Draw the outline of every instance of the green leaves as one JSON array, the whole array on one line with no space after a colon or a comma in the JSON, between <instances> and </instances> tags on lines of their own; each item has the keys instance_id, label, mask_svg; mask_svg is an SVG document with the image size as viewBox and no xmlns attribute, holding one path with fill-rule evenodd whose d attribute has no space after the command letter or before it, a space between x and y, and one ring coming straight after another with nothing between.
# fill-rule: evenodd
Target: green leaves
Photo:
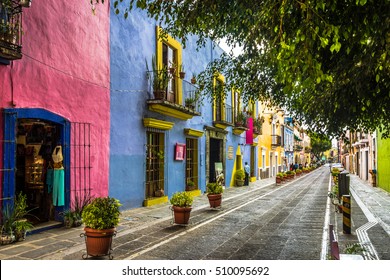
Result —
<instances>
[{"instance_id":1,"label":"green leaves","mask_svg":"<svg viewBox=\"0 0 390 280\"><path fill-rule=\"evenodd\" d=\"M127 4L114 1L114 8L123 11L125 17L131 16L131 10L136 8L147 11L148 16L164 26L168 33L180 39L185 44L188 36L196 35L198 46L203 46L210 38L214 40L227 38L229 43L243 46L242 53L237 57L224 56L207 67L201 76L205 85L205 93L210 96L214 94L208 76L216 69L225 75L227 88L239 88L245 100L262 100L269 99L274 103L283 106L313 128L335 135L340 134L344 128L363 128L373 130L381 124L390 129L390 76L388 48L390 42L388 12L389 0L323 0L299 2L289 0L281 1L268 0L252 1L239 0L163 1L129 0Z\"/></svg>"}]
</instances>

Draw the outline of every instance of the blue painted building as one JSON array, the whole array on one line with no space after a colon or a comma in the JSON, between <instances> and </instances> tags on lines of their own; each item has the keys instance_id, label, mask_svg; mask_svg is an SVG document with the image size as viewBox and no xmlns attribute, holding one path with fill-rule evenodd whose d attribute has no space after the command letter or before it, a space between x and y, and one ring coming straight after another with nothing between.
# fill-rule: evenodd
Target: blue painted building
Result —
<instances>
[{"instance_id":1,"label":"blue painted building","mask_svg":"<svg viewBox=\"0 0 390 280\"><path fill-rule=\"evenodd\" d=\"M218 102L211 100L190 104L191 99L196 99L202 87L190 82L193 73L197 74L206 68L208 63L221 55L223 50L210 41L201 50L196 50L196 38L189 38L185 50L180 42L171 37L159 39L160 28L142 12L136 10L131 12L126 20L121 16L117 16L111 9L110 62L111 97L110 102L110 142L109 195L119 198L125 208L148 206L158 203L166 202L173 193L178 191L191 190L195 196L205 192L207 182L215 181L215 173L224 172L226 188L234 185L234 171L242 168L245 161L251 165L251 177L257 178L257 143L253 143L251 133L247 133L245 128L236 124L238 112L250 109L255 116L257 106L243 106L238 97L238 93L229 92L224 100ZM214 81L214 86L223 85L224 77L222 72ZM166 83L165 91L157 91L157 82ZM184 66L185 78L180 78L181 66Z\"/></svg>"}]
</instances>

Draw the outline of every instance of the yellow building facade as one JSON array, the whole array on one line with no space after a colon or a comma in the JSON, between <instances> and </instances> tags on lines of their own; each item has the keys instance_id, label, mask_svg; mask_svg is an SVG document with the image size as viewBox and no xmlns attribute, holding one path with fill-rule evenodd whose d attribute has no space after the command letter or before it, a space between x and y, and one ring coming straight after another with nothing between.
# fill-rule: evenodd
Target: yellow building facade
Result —
<instances>
[{"instance_id":1,"label":"yellow building facade","mask_svg":"<svg viewBox=\"0 0 390 280\"><path fill-rule=\"evenodd\" d=\"M283 141L284 137L283 133L284 117L284 111L275 107L270 107L265 104L259 103L258 106L259 109L258 116L263 121L262 126L262 133L258 137L258 169L259 179L273 177L285 168Z\"/></svg>"}]
</instances>

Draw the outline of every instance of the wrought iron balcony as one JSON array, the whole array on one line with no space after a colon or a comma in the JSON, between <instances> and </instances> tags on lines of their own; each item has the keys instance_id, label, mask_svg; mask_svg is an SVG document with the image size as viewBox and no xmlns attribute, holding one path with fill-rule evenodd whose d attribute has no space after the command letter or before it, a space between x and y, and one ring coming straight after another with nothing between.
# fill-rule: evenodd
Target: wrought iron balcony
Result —
<instances>
[{"instance_id":1,"label":"wrought iron balcony","mask_svg":"<svg viewBox=\"0 0 390 280\"><path fill-rule=\"evenodd\" d=\"M220 128L224 129L228 126L232 126L233 125L232 116L232 109L231 105L223 103L224 104L216 103L215 104L216 108L215 109L215 118L213 122L213 125Z\"/></svg>"},{"instance_id":2,"label":"wrought iron balcony","mask_svg":"<svg viewBox=\"0 0 390 280\"><path fill-rule=\"evenodd\" d=\"M22 47L22 8L20 0L10 0L6 1L0 1L0 58L8 60L16 60L22 58L21 45Z\"/></svg>"},{"instance_id":3,"label":"wrought iron balcony","mask_svg":"<svg viewBox=\"0 0 390 280\"><path fill-rule=\"evenodd\" d=\"M183 120L187 120L195 116L200 116L200 103L199 101L200 91L196 86L169 73L166 73L162 71L147 71L148 85L148 93L150 98L147 101L148 109L156 112Z\"/></svg>"},{"instance_id":4,"label":"wrought iron balcony","mask_svg":"<svg viewBox=\"0 0 390 280\"><path fill-rule=\"evenodd\" d=\"M272 139L272 147L280 147L281 145L281 136L279 135L271 135Z\"/></svg>"}]
</instances>

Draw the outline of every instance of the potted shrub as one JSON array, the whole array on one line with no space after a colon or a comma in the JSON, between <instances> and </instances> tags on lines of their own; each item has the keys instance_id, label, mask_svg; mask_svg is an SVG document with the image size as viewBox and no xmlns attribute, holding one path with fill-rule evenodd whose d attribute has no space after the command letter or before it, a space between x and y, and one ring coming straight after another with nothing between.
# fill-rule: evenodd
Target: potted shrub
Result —
<instances>
[{"instance_id":1,"label":"potted shrub","mask_svg":"<svg viewBox=\"0 0 390 280\"><path fill-rule=\"evenodd\" d=\"M178 68L179 70L179 75L180 79L184 79L185 77L184 65L182 64L180 64Z\"/></svg>"},{"instance_id":2,"label":"potted shrub","mask_svg":"<svg viewBox=\"0 0 390 280\"><path fill-rule=\"evenodd\" d=\"M24 240L26 235L33 227L32 223L25 218L30 215L29 212L34 209L28 210L27 200L27 196L22 193L18 193L15 198L14 205L7 204L5 208L1 214L2 221L1 232L1 244L7 244L11 243L15 241L20 241Z\"/></svg>"},{"instance_id":3,"label":"potted shrub","mask_svg":"<svg viewBox=\"0 0 390 280\"><path fill-rule=\"evenodd\" d=\"M174 193L170 200L171 205L172 203L171 209L174 213L174 223L179 224L188 224L190 216L190 213L192 209L193 197L188 193L184 191L185 192L178 192Z\"/></svg>"},{"instance_id":4,"label":"potted shrub","mask_svg":"<svg viewBox=\"0 0 390 280\"><path fill-rule=\"evenodd\" d=\"M146 60L147 76L149 80L151 78L154 97L156 99L165 99L166 90L168 86L169 80L168 70L166 66L163 66L160 70L158 67L156 58L153 54L152 59L152 71L149 71L149 69L147 61Z\"/></svg>"},{"instance_id":5,"label":"potted shrub","mask_svg":"<svg viewBox=\"0 0 390 280\"><path fill-rule=\"evenodd\" d=\"M194 72L191 79L191 83L194 84L196 84L197 79L196 81L196 75Z\"/></svg>"},{"instance_id":6,"label":"potted shrub","mask_svg":"<svg viewBox=\"0 0 390 280\"><path fill-rule=\"evenodd\" d=\"M194 110L195 108L195 100L196 102L195 98L189 97L185 99L185 106L190 109Z\"/></svg>"},{"instance_id":7,"label":"potted shrub","mask_svg":"<svg viewBox=\"0 0 390 280\"><path fill-rule=\"evenodd\" d=\"M245 177L245 173L243 169L240 169L235 172L236 182L236 186L238 187L242 187L244 185Z\"/></svg>"},{"instance_id":8,"label":"potted shrub","mask_svg":"<svg viewBox=\"0 0 390 280\"><path fill-rule=\"evenodd\" d=\"M237 113L235 124L236 127L246 127L247 118L246 117L244 113L244 112L241 111Z\"/></svg>"},{"instance_id":9,"label":"potted shrub","mask_svg":"<svg viewBox=\"0 0 390 280\"><path fill-rule=\"evenodd\" d=\"M287 175L287 179L294 179L295 175L295 172L290 170L287 170L285 174Z\"/></svg>"},{"instance_id":10,"label":"potted shrub","mask_svg":"<svg viewBox=\"0 0 390 280\"><path fill-rule=\"evenodd\" d=\"M222 185L218 183L208 183L206 186L207 198L208 196L210 207L212 208L216 208L221 206L222 197L223 189Z\"/></svg>"},{"instance_id":11,"label":"potted shrub","mask_svg":"<svg viewBox=\"0 0 390 280\"><path fill-rule=\"evenodd\" d=\"M90 204L84 207L82 214L82 219L85 225L83 237L85 237L87 253L85 257L92 256L104 256L108 255L112 260L111 251L112 239L116 232L116 227L119 223L120 210L119 209L121 205L118 199L110 197L99 197L93 199Z\"/></svg>"},{"instance_id":12,"label":"potted shrub","mask_svg":"<svg viewBox=\"0 0 390 280\"><path fill-rule=\"evenodd\" d=\"M187 180L186 185L186 191L192 191L196 189L196 187L195 183L191 180Z\"/></svg>"},{"instance_id":13,"label":"potted shrub","mask_svg":"<svg viewBox=\"0 0 390 280\"><path fill-rule=\"evenodd\" d=\"M280 172L276 174L276 183L278 184L282 183L282 182L284 175L284 174Z\"/></svg>"}]
</instances>

